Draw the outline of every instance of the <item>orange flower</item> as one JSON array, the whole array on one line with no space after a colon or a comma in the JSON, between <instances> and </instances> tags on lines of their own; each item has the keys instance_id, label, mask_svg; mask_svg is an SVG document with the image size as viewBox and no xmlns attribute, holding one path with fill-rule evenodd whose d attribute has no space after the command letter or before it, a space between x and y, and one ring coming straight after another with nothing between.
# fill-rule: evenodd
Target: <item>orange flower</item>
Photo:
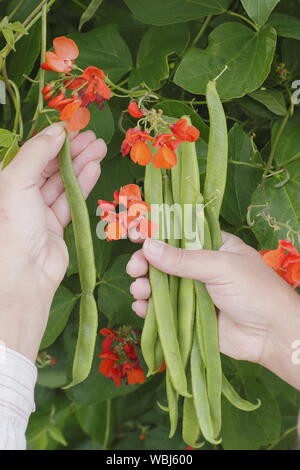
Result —
<instances>
[{"instance_id":1,"label":"orange flower","mask_svg":"<svg viewBox=\"0 0 300 470\"><path fill-rule=\"evenodd\" d=\"M178 147L180 143L176 138L174 134L159 134L156 138L153 146L159 149L154 157L153 163L156 168L160 168L169 169L175 166L177 162L177 157L175 151Z\"/></svg>"},{"instance_id":2,"label":"orange flower","mask_svg":"<svg viewBox=\"0 0 300 470\"><path fill-rule=\"evenodd\" d=\"M264 250L260 252L263 257L264 261L267 265L271 267L287 282L292 286L296 288L300 286L300 254L297 249L290 241L286 240L280 240L279 243L278 248L274 250Z\"/></svg>"},{"instance_id":3,"label":"orange flower","mask_svg":"<svg viewBox=\"0 0 300 470\"><path fill-rule=\"evenodd\" d=\"M131 128L126 133L126 137L122 144L121 153L122 151L122 156L126 156L129 152L131 158L133 162L144 166L150 163L152 159L152 154L151 150L147 144L148 141L152 141L153 137L150 136L148 132L142 131L138 128Z\"/></svg>"},{"instance_id":4,"label":"orange flower","mask_svg":"<svg viewBox=\"0 0 300 470\"><path fill-rule=\"evenodd\" d=\"M144 384L145 382L145 375L144 371L141 367L137 367L135 368L131 368L127 370L127 380L129 384L138 384L136 383Z\"/></svg>"},{"instance_id":5,"label":"orange flower","mask_svg":"<svg viewBox=\"0 0 300 470\"><path fill-rule=\"evenodd\" d=\"M183 118L178 120L175 124L170 125L170 129L181 142L194 142L198 140L200 136L200 133L198 129L193 126L189 125L186 119Z\"/></svg>"},{"instance_id":6,"label":"orange flower","mask_svg":"<svg viewBox=\"0 0 300 470\"><path fill-rule=\"evenodd\" d=\"M76 44L72 39L64 37L59 37L53 40L54 52L46 52L46 62L41 65L43 69L48 70L54 71L60 73L66 73L71 71L76 58L79 56L79 52L78 48Z\"/></svg>"},{"instance_id":7,"label":"orange flower","mask_svg":"<svg viewBox=\"0 0 300 470\"><path fill-rule=\"evenodd\" d=\"M128 111L131 116L138 119L143 117L144 116L144 112L140 109L137 103L133 101L133 102L130 103L128 107Z\"/></svg>"}]
</instances>

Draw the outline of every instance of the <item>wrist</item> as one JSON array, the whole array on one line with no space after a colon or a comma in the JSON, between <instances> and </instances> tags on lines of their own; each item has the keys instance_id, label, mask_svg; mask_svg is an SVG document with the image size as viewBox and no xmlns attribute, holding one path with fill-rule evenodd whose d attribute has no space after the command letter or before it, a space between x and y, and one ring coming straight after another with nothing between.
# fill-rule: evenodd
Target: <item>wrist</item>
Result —
<instances>
[{"instance_id":1,"label":"wrist","mask_svg":"<svg viewBox=\"0 0 300 470\"><path fill-rule=\"evenodd\" d=\"M39 274L30 268L22 271L22 279L19 279L19 275L16 273L13 279L9 278L0 286L0 340L5 346L22 354L34 363L35 361L46 326L53 296L54 290L44 278Z\"/></svg>"},{"instance_id":2,"label":"wrist","mask_svg":"<svg viewBox=\"0 0 300 470\"><path fill-rule=\"evenodd\" d=\"M291 385L300 390L300 296L295 292L290 289L287 293L283 303L284 307L276 310L272 316L272 323L264 345L264 348L259 363L270 370Z\"/></svg>"}]
</instances>

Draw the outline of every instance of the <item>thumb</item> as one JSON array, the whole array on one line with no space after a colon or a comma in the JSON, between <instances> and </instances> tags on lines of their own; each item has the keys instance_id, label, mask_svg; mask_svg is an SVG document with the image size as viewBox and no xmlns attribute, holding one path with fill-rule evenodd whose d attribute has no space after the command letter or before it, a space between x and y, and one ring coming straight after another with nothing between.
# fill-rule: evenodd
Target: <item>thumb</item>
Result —
<instances>
[{"instance_id":1,"label":"thumb","mask_svg":"<svg viewBox=\"0 0 300 470\"><path fill-rule=\"evenodd\" d=\"M43 171L49 162L57 156L62 147L66 135L63 125L59 123L55 123L47 128L24 144L14 159L6 169L6 173L11 172L13 176L14 181L26 181L30 180L31 183L38 183Z\"/></svg>"},{"instance_id":2,"label":"thumb","mask_svg":"<svg viewBox=\"0 0 300 470\"><path fill-rule=\"evenodd\" d=\"M144 243L143 248L143 253L145 257L153 266L162 271L172 275L199 280L206 283L214 283L220 280L220 276L224 277L230 268L232 257L237 255L220 251L198 250L188 250L176 248L159 241L151 239L147 239Z\"/></svg>"}]
</instances>

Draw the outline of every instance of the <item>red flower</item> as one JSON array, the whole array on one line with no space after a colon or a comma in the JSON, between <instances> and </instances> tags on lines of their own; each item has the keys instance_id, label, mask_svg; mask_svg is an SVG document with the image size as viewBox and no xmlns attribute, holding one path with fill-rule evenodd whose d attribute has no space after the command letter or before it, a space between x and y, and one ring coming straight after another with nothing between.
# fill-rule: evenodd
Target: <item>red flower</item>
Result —
<instances>
[{"instance_id":1,"label":"red flower","mask_svg":"<svg viewBox=\"0 0 300 470\"><path fill-rule=\"evenodd\" d=\"M71 71L74 63L79 54L78 48L76 44L72 39L64 37L59 37L53 40L54 52L46 52L46 62L40 66L44 69L54 71L60 73L65 73Z\"/></svg>"},{"instance_id":2,"label":"red flower","mask_svg":"<svg viewBox=\"0 0 300 470\"><path fill-rule=\"evenodd\" d=\"M271 267L287 282L292 286L296 288L300 286L300 254L295 246L287 240L280 240L279 243L278 248L274 250L266 250L259 252L261 253L266 264Z\"/></svg>"},{"instance_id":3,"label":"red flower","mask_svg":"<svg viewBox=\"0 0 300 470\"><path fill-rule=\"evenodd\" d=\"M91 66L86 68L82 75L83 81L87 83L86 89L83 93L83 99L85 99L89 102L97 102L98 104L103 101L111 99L112 94L111 90L106 84L104 80L106 76L104 72L100 69L93 66Z\"/></svg>"},{"instance_id":4,"label":"red flower","mask_svg":"<svg viewBox=\"0 0 300 470\"><path fill-rule=\"evenodd\" d=\"M200 136L200 133L198 129L193 126L189 125L186 119L183 118L179 120L174 124L170 125L170 128L173 133L176 137L176 138L182 142L194 142L198 140Z\"/></svg>"},{"instance_id":5,"label":"red flower","mask_svg":"<svg viewBox=\"0 0 300 470\"><path fill-rule=\"evenodd\" d=\"M147 144L148 141L152 141L153 137L150 136L148 132L142 131L137 128L131 128L126 133L126 137L122 144L121 153L122 151L122 156L126 156L129 152L131 158L134 163L137 163L142 166L145 166L151 162L152 158L152 154L151 150Z\"/></svg>"},{"instance_id":6,"label":"red flower","mask_svg":"<svg viewBox=\"0 0 300 470\"><path fill-rule=\"evenodd\" d=\"M154 157L153 163L156 168L160 168L169 169L175 166L177 162L177 157L175 151L178 147L180 143L176 138L174 134L159 134L156 138L153 146L159 149Z\"/></svg>"},{"instance_id":7,"label":"red flower","mask_svg":"<svg viewBox=\"0 0 300 470\"><path fill-rule=\"evenodd\" d=\"M128 111L131 116L138 119L143 117L144 116L144 112L140 109L137 103L133 101L133 102L130 103L128 107Z\"/></svg>"},{"instance_id":8,"label":"red flower","mask_svg":"<svg viewBox=\"0 0 300 470\"><path fill-rule=\"evenodd\" d=\"M122 328L117 332L108 328L105 328L99 331L105 338L102 343L102 352L98 355L102 360L99 366L99 372L105 376L113 380L116 386L120 386L123 378L128 384L145 383L145 375L143 370L140 366L137 351L135 345L136 340L131 335L130 330ZM114 348L114 341L118 341L118 345Z\"/></svg>"},{"instance_id":9,"label":"red flower","mask_svg":"<svg viewBox=\"0 0 300 470\"><path fill-rule=\"evenodd\" d=\"M145 375L144 370L140 367L134 367L136 368L131 368L127 370L127 378L128 384L138 384L136 383L144 384L145 382Z\"/></svg>"}]
</instances>

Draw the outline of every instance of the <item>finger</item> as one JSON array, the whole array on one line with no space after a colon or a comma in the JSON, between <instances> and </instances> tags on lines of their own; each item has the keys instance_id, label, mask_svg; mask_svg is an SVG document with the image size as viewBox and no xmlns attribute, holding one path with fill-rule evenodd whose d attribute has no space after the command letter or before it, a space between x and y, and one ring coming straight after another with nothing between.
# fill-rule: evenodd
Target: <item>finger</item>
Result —
<instances>
[{"instance_id":1,"label":"finger","mask_svg":"<svg viewBox=\"0 0 300 470\"><path fill-rule=\"evenodd\" d=\"M132 243L142 243L145 241L145 237L142 236L140 232L137 228L136 226L132 226L129 230L128 232L128 236L129 238Z\"/></svg>"},{"instance_id":2,"label":"finger","mask_svg":"<svg viewBox=\"0 0 300 470\"><path fill-rule=\"evenodd\" d=\"M223 244L221 248L220 247L220 251L224 251L234 253L241 253L250 248L252 248L247 245L238 237L230 233L224 232L222 232L222 238Z\"/></svg>"},{"instance_id":3,"label":"finger","mask_svg":"<svg viewBox=\"0 0 300 470\"><path fill-rule=\"evenodd\" d=\"M151 289L149 280L145 277L141 277L143 278L139 278L131 284L130 289L130 291L133 296L136 300L146 300L150 297L151 293Z\"/></svg>"},{"instance_id":4,"label":"finger","mask_svg":"<svg viewBox=\"0 0 300 470\"><path fill-rule=\"evenodd\" d=\"M132 309L139 317L144 318L146 317L148 302L144 300L138 300L132 304Z\"/></svg>"},{"instance_id":5,"label":"finger","mask_svg":"<svg viewBox=\"0 0 300 470\"><path fill-rule=\"evenodd\" d=\"M81 153L94 141L97 139L93 131L87 131L78 135L78 132L72 134L70 138L71 140L71 154L73 159L77 157ZM43 177L40 182L40 188L44 184L45 180L55 174L59 169L59 165L58 158L53 159L46 167L43 172Z\"/></svg>"},{"instance_id":6,"label":"finger","mask_svg":"<svg viewBox=\"0 0 300 470\"><path fill-rule=\"evenodd\" d=\"M126 270L128 274L132 277L139 277L144 276L147 274L148 270L148 263L143 253L143 250L137 250L132 256L127 265Z\"/></svg>"},{"instance_id":7,"label":"finger","mask_svg":"<svg viewBox=\"0 0 300 470\"><path fill-rule=\"evenodd\" d=\"M100 165L96 162L90 162L83 168L78 177L79 184L80 184L83 195L86 198L92 190L97 182L99 178L101 170L100 169ZM51 207L62 227L66 227L71 220L71 216L69 207L65 193L62 193L57 199Z\"/></svg>"},{"instance_id":8,"label":"finger","mask_svg":"<svg viewBox=\"0 0 300 470\"><path fill-rule=\"evenodd\" d=\"M74 170L77 177L80 174L83 168L89 163L93 161L99 162L105 157L107 150L106 145L102 139L99 139L94 141L78 156L74 159L73 164ZM56 200L64 191L64 185L61 176L60 172L56 172L52 177L47 180L41 189L41 193L46 205L52 205Z\"/></svg>"},{"instance_id":9,"label":"finger","mask_svg":"<svg viewBox=\"0 0 300 470\"><path fill-rule=\"evenodd\" d=\"M146 259L156 268L169 274L199 280L208 283L216 283L222 279L228 269L234 269L231 265L233 254L218 251L198 250L187 250L175 248L160 241L151 239L147 239L143 246L143 252Z\"/></svg>"},{"instance_id":10,"label":"finger","mask_svg":"<svg viewBox=\"0 0 300 470\"><path fill-rule=\"evenodd\" d=\"M47 128L24 144L14 159L4 171L6 172L7 176L11 174L13 178L14 186L24 182L27 185L38 183L43 171L50 161L56 157L63 145L66 133L62 124L56 123Z\"/></svg>"}]
</instances>

